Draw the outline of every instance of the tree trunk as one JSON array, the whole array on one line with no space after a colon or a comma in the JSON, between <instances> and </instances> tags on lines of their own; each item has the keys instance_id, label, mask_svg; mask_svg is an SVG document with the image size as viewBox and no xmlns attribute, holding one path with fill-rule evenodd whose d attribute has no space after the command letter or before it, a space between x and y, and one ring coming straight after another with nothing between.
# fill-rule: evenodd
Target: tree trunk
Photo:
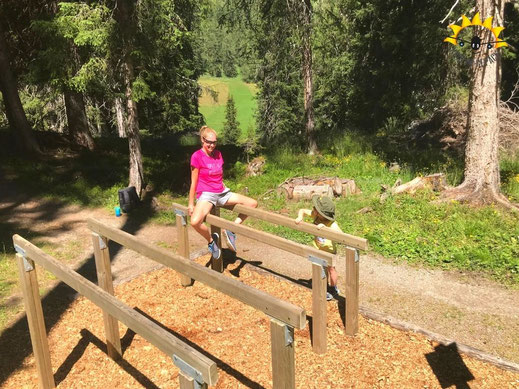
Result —
<instances>
[{"instance_id":1,"label":"tree trunk","mask_svg":"<svg viewBox=\"0 0 519 389\"><path fill-rule=\"evenodd\" d=\"M132 12L133 12L133 1L121 0L116 1L116 11L115 16L122 34L123 54L123 68L125 87L125 93L127 101L127 124L126 133L128 138L129 148L129 186L135 186L138 195L141 197L144 183L144 177L139 129L137 104L132 97L132 83L134 79L134 68L131 56L132 50L133 29L134 24Z\"/></svg>"},{"instance_id":2,"label":"tree trunk","mask_svg":"<svg viewBox=\"0 0 519 389\"><path fill-rule=\"evenodd\" d=\"M16 80L11 70L8 49L4 37L2 28L0 26L0 89L2 93L6 111L9 122L17 137L23 149L30 154L41 154L40 148L34 136L33 132L25 114L18 92Z\"/></svg>"},{"instance_id":3,"label":"tree trunk","mask_svg":"<svg viewBox=\"0 0 519 389\"><path fill-rule=\"evenodd\" d=\"M500 178L498 150L499 121L498 117L500 74L501 63L499 49L486 50L486 45L482 45L480 49L473 52L471 72L471 83L467 124L467 138L465 152L465 161L464 180L461 185L444 193L444 197L478 205L488 204L497 202L509 206L508 200L500 192ZM494 25L503 19L504 2L493 0L477 0L476 9L479 13L482 21L490 16L494 16ZM491 31L485 28L481 28L477 30L482 42L494 41ZM499 18L494 12L499 12Z\"/></svg>"},{"instance_id":4,"label":"tree trunk","mask_svg":"<svg viewBox=\"0 0 519 389\"><path fill-rule=\"evenodd\" d=\"M305 0L304 2L302 30L303 54L303 68L304 90L304 101L305 121L306 133L308 145L308 152L311 156L317 153L318 149L315 137L314 127L313 90L312 59L311 37L312 25L312 6L310 0Z\"/></svg>"},{"instance_id":5,"label":"tree trunk","mask_svg":"<svg viewBox=\"0 0 519 389\"><path fill-rule=\"evenodd\" d=\"M116 125L118 132L119 137L121 138L125 138L126 136L126 132L124 114L124 109L122 100L120 97L116 97L114 103L115 110L116 114Z\"/></svg>"},{"instance_id":6,"label":"tree trunk","mask_svg":"<svg viewBox=\"0 0 519 389\"><path fill-rule=\"evenodd\" d=\"M64 93L66 111L69 133L74 143L93 151L94 149L94 140L90 133L85 108L84 99L82 94L74 91L66 90Z\"/></svg>"},{"instance_id":7,"label":"tree trunk","mask_svg":"<svg viewBox=\"0 0 519 389\"><path fill-rule=\"evenodd\" d=\"M131 61L127 61L126 66L125 82L126 84L127 110L128 114L127 121L127 134L129 146L129 180L130 186L135 186L138 195L141 197L143 188L144 178L141 145L140 141L138 117L137 104L132 98L131 80L133 80L133 65Z\"/></svg>"}]
</instances>

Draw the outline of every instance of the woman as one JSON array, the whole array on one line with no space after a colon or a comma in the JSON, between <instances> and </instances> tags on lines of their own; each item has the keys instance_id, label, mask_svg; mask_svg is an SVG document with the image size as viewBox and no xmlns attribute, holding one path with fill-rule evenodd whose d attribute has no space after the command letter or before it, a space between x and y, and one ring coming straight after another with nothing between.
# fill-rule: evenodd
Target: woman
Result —
<instances>
[{"instance_id":1,"label":"woman","mask_svg":"<svg viewBox=\"0 0 519 389\"><path fill-rule=\"evenodd\" d=\"M207 240L209 249L214 259L220 259L221 251L217 244L219 237L217 233L211 234L207 226L203 222L213 207L231 206L239 204L253 208L257 207L257 201L244 195L231 192L223 183L223 159L220 151L216 150L217 138L216 132L207 126L203 126L200 131L202 147L191 155L191 184L189 194L188 212L191 218L191 226ZM236 252L236 235L232 231L222 230L230 249ZM247 215L239 214L234 223L240 224L246 219Z\"/></svg>"}]
</instances>

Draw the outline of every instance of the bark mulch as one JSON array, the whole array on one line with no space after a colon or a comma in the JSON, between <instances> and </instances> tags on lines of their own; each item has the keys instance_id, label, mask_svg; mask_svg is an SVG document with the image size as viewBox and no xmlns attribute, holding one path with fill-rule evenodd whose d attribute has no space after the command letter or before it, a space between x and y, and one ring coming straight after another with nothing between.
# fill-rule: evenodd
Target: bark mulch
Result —
<instances>
[{"instance_id":1,"label":"bark mulch","mask_svg":"<svg viewBox=\"0 0 519 389\"><path fill-rule=\"evenodd\" d=\"M443 346L429 340L420 334L404 332L379 322L359 317L359 334L353 338L345 336L337 301L328 303L328 352L324 355L317 355L312 352L309 327L295 331L296 383L298 388L438 388L457 387L486 388L519 388L519 374L501 369L493 365L459 354L454 346ZM198 346L199 350L217 362L219 378L216 388L272 388L269 318L264 314L197 282L191 287L183 288L176 272L169 269L162 269L148 273L116 287L116 296L127 304L143 312L186 341ZM120 331L124 351L123 360L117 363L108 358L105 351L103 322L101 310L81 296L74 301L48 335L55 378L59 388L175 388L179 387L178 370L170 358L121 324ZM225 274L304 308L311 316L311 290L269 275L258 273L236 263L228 265ZM3 384L1 388L37 388L37 375L32 354ZM204 264L208 261L208 256L197 259Z\"/></svg>"}]
</instances>

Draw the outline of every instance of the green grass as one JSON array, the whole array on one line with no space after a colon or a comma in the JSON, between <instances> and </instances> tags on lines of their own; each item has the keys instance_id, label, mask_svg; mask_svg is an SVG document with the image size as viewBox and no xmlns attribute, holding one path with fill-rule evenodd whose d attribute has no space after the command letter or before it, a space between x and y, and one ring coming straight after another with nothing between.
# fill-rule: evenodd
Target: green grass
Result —
<instances>
[{"instance_id":1,"label":"green grass","mask_svg":"<svg viewBox=\"0 0 519 389\"><path fill-rule=\"evenodd\" d=\"M225 121L225 108L228 96L232 95L235 101L237 112L237 119L240 124L240 128L243 136L249 127L255 128L255 122L254 117L256 110L255 87L250 84L246 84L239 76L234 78L229 78L201 77L198 82L204 87L209 87L218 93L218 101L215 102L205 91L199 101L199 108L205 119L208 126L214 128L219 134L223 130L223 126Z\"/></svg>"},{"instance_id":2,"label":"green grass","mask_svg":"<svg viewBox=\"0 0 519 389\"><path fill-rule=\"evenodd\" d=\"M390 197L384 202L380 202L380 184L392 186L399 176L405 183L421 172L404 169L398 174L389 172L386 163L370 152L347 155L340 157L329 155L314 157L284 151L270 157L263 176L232 180L228 185L235 190L241 190L246 186L253 197L262 197L269 189L273 189L287 178L298 175L319 175L354 179L362 190L362 194L336 200L338 223L344 231L368 239L371 250L391 258L438 268L480 272L506 284L519 286L519 215L494 207L472 208L455 202L437 203L437 195L426 190L413 196L405 195ZM283 209L292 217L296 217L298 208L311 206L309 202L288 202L271 191L263 201L262 207L276 211ZM287 228L250 221L260 228L303 243L309 243L312 237ZM510 162L502 164L502 168L509 169L514 180L519 173L519 164ZM504 183L503 192L513 199L516 195L508 191L516 185ZM368 207L372 210L367 213L356 213L360 208ZM237 169L243 168L239 163Z\"/></svg>"},{"instance_id":3,"label":"green grass","mask_svg":"<svg viewBox=\"0 0 519 389\"><path fill-rule=\"evenodd\" d=\"M503 158L500 165L501 169L501 178L503 190L508 196L510 200L515 202L519 202L519 155L515 157L507 156Z\"/></svg>"},{"instance_id":4,"label":"green grass","mask_svg":"<svg viewBox=\"0 0 519 389\"><path fill-rule=\"evenodd\" d=\"M338 223L345 232L367 238L372 251L391 258L437 268L479 272L503 283L519 287L519 215L492 207L475 209L456 203L433 203L437 196L430 192L390 197L383 203L379 202L381 185L392 186L399 177L405 183L420 174L442 171L447 173L451 185L459 180L459 167L455 161L432 163L425 167L403 166L399 173L390 173L387 162L371 151L369 146L345 135L320 156L311 156L280 150L267 155L264 175L246 178L244 174L246 165L240 161L239 149L228 146L221 146L226 161L225 182L233 191L244 192L246 187L250 196L259 200L260 207L295 217L299 208L311 206L308 201L291 202L276 194L276 187L288 178L296 176L335 176L354 179L362 194L336 199ZM0 156L3 172L13 178L20 191L35 199L48 198L89 207L105 207L111 210L118 203L117 190L125 186L127 178L127 141L122 138L98 139L96 152L79 154L59 153L43 161L27 161L14 157ZM155 189L155 195L164 210L152 211L145 208L136 210L132 217L144 223L151 222L172 225L175 218L170 206L172 202L187 203L187 191L189 187L189 156L200 145L192 145L182 139L142 137L145 176ZM0 220L0 302L13 293L16 282L16 269L11 238L13 233L19 233L30 240L37 240L41 237L32 231L15 226L4 220ZM502 192L515 201L519 201L519 157L508 157L501 161ZM307 234L251 219L247 224L302 243L310 243L312 238ZM76 239L59 247L47 244L45 249L66 262L81 245ZM0 306L0 326L17 312L16 308ZM356 213L365 206L372 210L367 213ZM222 212L223 216L231 219L231 213Z\"/></svg>"},{"instance_id":5,"label":"green grass","mask_svg":"<svg viewBox=\"0 0 519 389\"><path fill-rule=\"evenodd\" d=\"M6 300L12 295L18 291L17 284L18 286L18 280L16 258L14 254L8 254L6 248L2 247L0 254L0 331L3 329L13 316L15 314L19 311L20 307L6 304Z\"/></svg>"}]
</instances>

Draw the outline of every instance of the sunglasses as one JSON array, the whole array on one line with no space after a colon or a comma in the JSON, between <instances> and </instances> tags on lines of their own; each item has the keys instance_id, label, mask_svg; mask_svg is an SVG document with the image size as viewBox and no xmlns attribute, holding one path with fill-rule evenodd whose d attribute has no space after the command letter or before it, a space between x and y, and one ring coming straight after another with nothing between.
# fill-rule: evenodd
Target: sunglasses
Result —
<instances>
[{"instance_id":1,"label":"sunglasses","mask_svg":"<svg viewBox=\"0 0 519 389\"><path fill-rule=\"evenodd\" d=\"M215 145L217 144L217 140L213 141L210 141L208 140L204 137L202 137L203 141L209 145Z\"/></svg>"}]
</instances>

